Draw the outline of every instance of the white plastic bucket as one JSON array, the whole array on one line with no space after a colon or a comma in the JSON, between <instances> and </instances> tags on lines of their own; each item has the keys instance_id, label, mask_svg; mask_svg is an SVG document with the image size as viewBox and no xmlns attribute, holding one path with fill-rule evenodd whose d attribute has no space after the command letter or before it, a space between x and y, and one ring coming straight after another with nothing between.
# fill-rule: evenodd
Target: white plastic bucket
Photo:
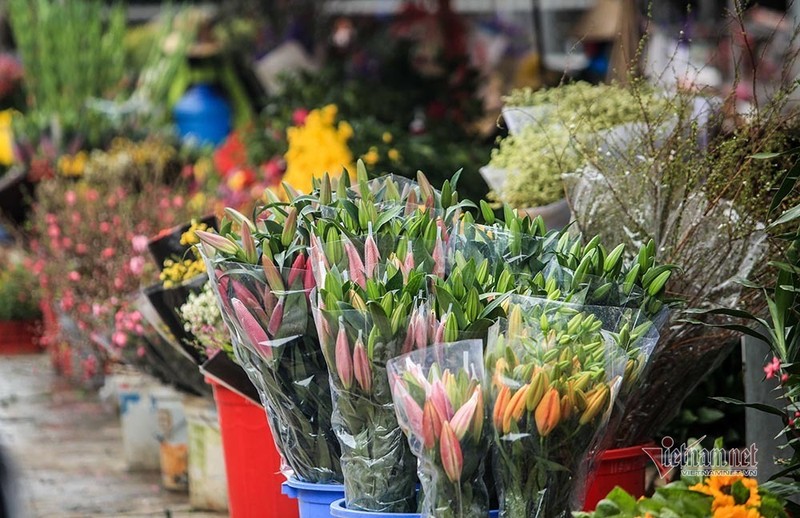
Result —
<instances>
[{"instance_id":1,"label":"white plastic bucket","mask_svg":"<svg viewBox=\"0 0 800 518\"><path fill-rule=\"evenodd\" d=\"M152 404L149 393L155 380L143 375L124 375L115 378L117 395L119 403L124 457L128 469L132 471L143 470L158 470L160 466L160 445L158 439L157 421L155 408Z\"/></svg>"},{"instance_id":2,"label":"white plastic bucket","mask_svg":"<svg viewBox=\"0 0 800 518\"><path fill-rule=\"evenodd\" d=\"M216 409L213 402L201 398L185 397L183 403L187 422L189 446L189 498L192 509L223 512L228 510L228 498L226 469L219 423Z\"/></svg>"},{"instance_id":3,"label":"white plastic bucket","mask_svg":"<svg viewBox=\"0 0 800 518\"><path fill-rule=\"evenodd\" d=\"M156 408L158 437L160 444L160 452L162 484L165 489L173 491L188 491L188 432L186 418L184 413L181 395L173 389L161 386L151 392L152 404Z\"/></svg>"}]
</instances>

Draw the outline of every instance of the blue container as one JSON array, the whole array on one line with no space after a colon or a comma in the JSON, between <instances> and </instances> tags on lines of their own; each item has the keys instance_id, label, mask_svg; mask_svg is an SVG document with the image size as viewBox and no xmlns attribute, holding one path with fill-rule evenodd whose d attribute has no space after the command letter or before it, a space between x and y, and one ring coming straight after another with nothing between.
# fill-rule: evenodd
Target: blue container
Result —
<instances>
[{"instance_id":1,"label":"blue container","mask_svg":"<svg viewBox=\"0 0 800 518\"><path fill-rule=\"evenodd\" d=\"M336 501L344 499L344 486L340 484L327 484L307 483L291 478L282 484L282 493L292 498L298 499L299 518L328 518L332 516L331 509L331 504Z\"/></svg>"},{"instance_id":2,"label":"blue container","mask_svg":"<svg viewBox=\"0 0 800 518\"><path fill-rule=\"evenodd\" d=\"M391 518L419 518L422 516L418 513L380 513L355 510L347 510L344 497L331 503L329 516L336 518L364 518L371 517L378 518L382 517ZM489 512L489 518L498 518L499 511L494 510Z\"/></svg>"},{"instance_id":3,"label":"blue container","mask_svg":"<svg viewBox=\"0 0 800 518\"><path fill-rule=\"evenodd\" d=\"M176 104L173 110L173 117L178 128L179 135L183 141L196 143L202 145L218 145L227 137L231 130L232 111L226 99L213 86L206 84L199 84L190 88Z\"/></svg>"}]
</instances>

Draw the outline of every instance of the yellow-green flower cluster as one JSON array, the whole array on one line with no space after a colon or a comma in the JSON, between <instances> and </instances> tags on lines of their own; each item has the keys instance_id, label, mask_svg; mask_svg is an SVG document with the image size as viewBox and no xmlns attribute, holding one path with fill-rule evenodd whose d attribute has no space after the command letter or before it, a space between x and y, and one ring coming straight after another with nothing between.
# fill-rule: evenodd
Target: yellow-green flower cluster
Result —
<instances>
[{"instance_id":1,"label":"yellow-green flower cluster","mask_svg":"<svg viewBox=\"0 0 800 518\"><path fill-rule=\"evenodd\" d=\"M204 262L200 259L186 259L182 261L177 261L170 259L164 260L164 267L160 275L160 279L164 288L171 288L183 282L205 273L205 267Z\"/></svg>"}]
</instances>

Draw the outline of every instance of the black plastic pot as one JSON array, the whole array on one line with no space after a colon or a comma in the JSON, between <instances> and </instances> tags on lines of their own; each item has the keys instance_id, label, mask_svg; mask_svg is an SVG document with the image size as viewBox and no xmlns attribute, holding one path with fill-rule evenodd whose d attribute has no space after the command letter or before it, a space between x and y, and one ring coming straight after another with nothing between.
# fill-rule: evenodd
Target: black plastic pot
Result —
<instances>
[{"instance_id":1,"label":"black plastic pot","mask_svg":"<svg viewBox=\"0 0 800 518\"><path fill-rule=\"evenodd\" d=\"M187 301L190 294L200 292L208 279L206 275L201 275L173 288L164 288L160 283L141 290L157 313L163 324L174 338L176 343L187 357L191 358L198 366L205 361L204 355L191 344L192 335L185 330L179 311L181 306Z\"/></svg>"},{"instance_id":2,"label":"black plastic pot","mask_svg":"<svg viewBox=\"0 0 800 518\"><path fill-rule=\"evenodd\" d=\"M27 171L23 168L13 168L0 176L0 212L4 218L16 225L21 226L26 220L31 207L31 203L33 199L35 185L27 179Z\"/></svg>"},{"instance_id":3,"label":"black plastic pot","mask_svg":"<svg viewBox=\"0 0 800 518\"><path fill-rule=\"evenodd\" d=\"M159 269L162 269L165 260L173 257L183 258L190 247L180 243L181 235L187 231L192 225L188 223L162 232L157 236L148 242L148 248ZM217 221L215 216L211 215L201 219L200 222L206 224L209 228L218 229Z\"/></svg>"}]
</instances>

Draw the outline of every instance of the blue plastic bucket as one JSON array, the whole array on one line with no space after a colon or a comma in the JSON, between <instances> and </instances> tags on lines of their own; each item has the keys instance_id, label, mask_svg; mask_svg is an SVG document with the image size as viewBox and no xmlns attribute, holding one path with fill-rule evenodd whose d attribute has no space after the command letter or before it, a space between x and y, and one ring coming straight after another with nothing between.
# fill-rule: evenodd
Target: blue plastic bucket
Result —
<instances>
[{"instance_id":1,"label":"blue plastic bucket","mask_svg":"<svg viewBox=\"0 0 800 518\"><path fill-rule=\"evenodd\" d=\"M331 509L331 504L336 501L344 499L344 486L340 484L322 484L302 482L292 478L282 484L282 493L292 498L298 499L299 518L328 518L332 516Z\"/></svg>"},{"instance_id":2,"label":"blue plastic bucket","mask_svg":"<svg viewBox=\"0 0 800 518\"><path fill-rule=\"evenodd\" d=\"M342 498L335 501L330 504L330 516L334 518L360 518L375 517L408 518L419 518L422 516L418 513L378 513L366 511L352 510L347 510L345 500L346 499ZM489 518L498 518L499 511L494 510L489 512Z\"/></svg>"}]
</instances>

